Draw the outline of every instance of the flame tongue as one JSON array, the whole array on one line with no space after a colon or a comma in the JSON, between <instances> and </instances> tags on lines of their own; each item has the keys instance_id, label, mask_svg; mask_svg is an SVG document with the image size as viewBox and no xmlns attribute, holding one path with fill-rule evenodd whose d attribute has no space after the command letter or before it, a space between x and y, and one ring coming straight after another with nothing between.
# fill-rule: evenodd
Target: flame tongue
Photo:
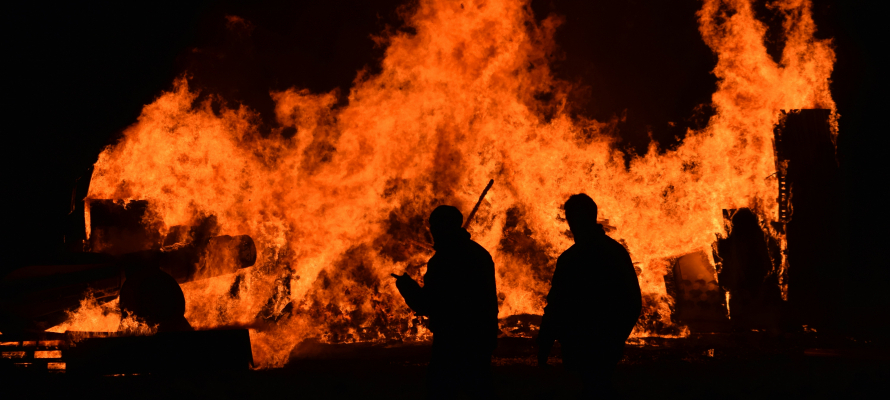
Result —
<instances>
[{"instance_id":1,"label":"flame tongue","mask_svg":"<svg viewBox=\"0 0 890 400\"><path fill-rule=\"evenodd\" d=\"M259 252L256 266L241 272L183 285L188 305L187 318L197 328L250 323L256 361L265 367L283 364L298 341L311 337L340 342L423 338L429 333L411 315L388 278L391 272L405 268L416 277L430 252L421 244L428 240L423 221L436 204L453 204L468 213L478 197L478 189L490 176L499 181L481 204L470 232L495 258L502 316L541 313L555 257L571 244L559 208L569 195L583 191L594 197L610 226L609 235L624 242L639 267L646 315L635 334L644 335L654 322L672 326L663 279L670 258L707 249L723 230L722 209L750 207L762 221L777 220L775 165L770 136L780 108L835 108L827 88L834 57L828 41L815 40L809 1L776 2L771 6L785 17L785 47L780 64L770 59L763 45L765 27L755 19L749 2L707 0L698 15L703 38L717 55L718 90L712 97L717 113L703 131L689 132L677 149L659 152L653 142L648 153L624 165L624 156L602 132L609 123L573 119L564 112L566 84L553 79L545 56L553 50L553 34L560 20L552 16L537 24L526 3L518 0L446 2L421 1L407 21L417 34L396 33L389 38L381 73L356 82L346 107L334 108L336 96L295 89L272 93L278 122L297 131L294 137L260 136L252 124L252 112L244 107L213 112L208 102L199 103L183 78L144 110L136 123L126 130L120 143L102 152L96 165L88 197L94 199L148 199L161 226L192 225L208 214L217 217L221 235L251 235ZM534 99L541 92L555 93L547 103Z\"/></svg>"}]
</instances>

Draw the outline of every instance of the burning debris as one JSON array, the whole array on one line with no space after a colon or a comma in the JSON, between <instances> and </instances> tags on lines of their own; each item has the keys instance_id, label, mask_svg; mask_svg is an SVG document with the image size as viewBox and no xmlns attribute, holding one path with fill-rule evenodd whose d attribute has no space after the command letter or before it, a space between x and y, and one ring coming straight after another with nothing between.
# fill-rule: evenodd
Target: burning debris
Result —
<instances>
[{"instance_id":1,"label":"burning debris","mask_svg":"<svg viewBox=\"0 0 890 400\"><path fill-rule=\"evenodd\" d=\"M571 84L553 78L550 67L558 16L536 21L527 2L516 0L447 2L424 0L404 16L411 31L392 32L379 41L387 46L379 74L359 76L345 103L334 93L313 93L299 87L272 93L278 127L264 135L258 127L256 111L203 99L184 77L149 105L116 143L98 156L84 204L90 262L17 271L3 281L18 294L4 294L4 307L19 318L1 328L3 333L50 327L65 322L67 330L81 330L78 317L63 312L77 306L89 287L100 304L120 297L119 307L130 310L161 331L250 326L254 360L259 367L283 366L299 343L310 338L332 343L421 341L430 338L423 319L411 314L388 277L401 270L420 281L432 248L424 219L437 205L448 204L470 211L483 177L499 181L476 207L471 234L494 258L502 336L529 336L537 330L557 255L573 241L559 207L571 193L587 192L599 202L607 234L625 247L633 259L643 298L643 314L631 337L687 335L690 327L716 330L730 322L752 327L781 313L781 295L793 300L793 280L807 281L805 268L794 273L793 226L806 220L797 201L808 197L807 159L789 149L814 137L822 159L836 134L835 106L828 87L835 56L828 41L815 39L809 1L778 3L773 7L785 19L782 56L776 62L764 48L765 29L748 2L705 1L697 15L701 36L716 55L717 89L712 98L715 113L704 128L690 131L674 149L660 149L654 141L645 155L629 156L616 147L612 123L572 116L568 102ZM140 292L168 293L166 304L145 307L124 292L129 286ZM795 117L818 122L818 134L795 126ZM821 109L781 114L782 109ZM229 18L250 27L250 21Z\"/></svg>"}]
</instances>

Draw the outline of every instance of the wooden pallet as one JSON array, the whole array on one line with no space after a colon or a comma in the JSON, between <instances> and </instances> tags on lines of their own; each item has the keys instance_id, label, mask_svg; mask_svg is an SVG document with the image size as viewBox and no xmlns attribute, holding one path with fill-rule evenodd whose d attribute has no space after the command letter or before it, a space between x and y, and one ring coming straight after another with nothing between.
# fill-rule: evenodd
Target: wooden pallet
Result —
<instances>
[{"instance_id":1,"label":"wooden pallet","mask_svg":"<svg viewBox=\"0 0 890 400\"><path fill-rule=\"evenodd\" d=\"M65 354L68 350L68 343L64 340L36 340L4 341L0 334L0 365L5 368L29 370L52 373L65 373L66 366Z\"/></svg>"},{"instance_id":2,"label":"wooden pallet","mask_svg":"<svg viewBox=\"0 0 890 400\"><path fill-rule=\"evenodd\" d=\"M5 341L0 334L0 366L3 370L18 369L49 373L72 373L90 375L125 375L165 373L193 369L198 363L203 371L223 371L248 370L253 364L249 334L247 329L183 332L166 332L148 336L123 336L106 332L69 332L64 339Z\"/></svg>"}]
</instances>

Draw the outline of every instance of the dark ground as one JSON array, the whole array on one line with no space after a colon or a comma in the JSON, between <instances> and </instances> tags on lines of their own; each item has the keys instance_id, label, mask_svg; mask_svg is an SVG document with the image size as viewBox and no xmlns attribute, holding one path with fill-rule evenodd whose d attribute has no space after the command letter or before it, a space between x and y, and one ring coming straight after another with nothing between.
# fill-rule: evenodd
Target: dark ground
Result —
<instances>
[{"instance_id":1,"label":"dark ground","mask_svg":"<svg viewBox=\"0 0 890 400\"><path fill-rule=\"evenodd\" d=\"M624 399L753 399L772 398L793 399L878 398L885 383L890 381L890 353L888 347L846 338L819 337L815 334L789 334L778 336L755 332L740 334L709 335L686 339L653 339L643 346L630 346L613 379L615 391ZM200 360L196 360L193 374L174 376L155 375L88 377L60 374L13 372L4 374L3 395L17 394L29 398L76 398L93 397L226 399L249 398L369 399L423 399L425 371L429 353L428 345L405 345L386 348L378 345L315 345L302 346L303 356L296 358L285 368L227 373L202 373ZM556 357L552 358L553 369L543 370L536 368L531 339L502 339L494 359L493 377L500 399L574 399L580 388L578 378L563 368Z\"/></svg>"}]
</instances>

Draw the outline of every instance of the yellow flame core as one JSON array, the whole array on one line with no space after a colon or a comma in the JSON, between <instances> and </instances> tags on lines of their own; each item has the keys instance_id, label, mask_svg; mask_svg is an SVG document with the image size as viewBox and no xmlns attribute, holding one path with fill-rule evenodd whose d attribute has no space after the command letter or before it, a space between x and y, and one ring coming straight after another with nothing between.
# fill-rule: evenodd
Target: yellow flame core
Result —
<instances>
[{"instance_id":1,"label":"yellow flame core","mask_svg":"<svg viewBox=\"0 0 890 400\"><path fill-rule=\"evenodd\" d=\"M663 281L671 257L709 249L716 236L724 234L722 209L749 207L765 222L778 219L772 129L780 109L835 108L828 86L835 56L828 41L815 39L809 1L777 1L769 6L784 16L785 47L779 63L770 58L764 45L765 25L755 19L750 2L706 0L698 15L702 37L717 55L718 88L712 99L717 113L703 131L691 131L677 148L660 152L653 141L647 154L633 158L628 167L608 134L610 123L571 118L565 111L567 85L552 78L546 56L554 49L553 34L561 19L553 16L536 23L526 1L512 0L456 2L421 0L406 21L417 34L398 33L382 40L388 45L379 75L357 77L345 107L335 107L335 93L317 94L295 89L272 93L280 125L297 129L293 138L257 133L252 111L244 107L213 112L209 101L199 102L184 78L146 107L118 144L103 151L96 163L88 199L148 199L162 226L189 225L200 215L216 215L222 234L248 234L255 239L260 254L256 266L235 274L185 284L188 320L197 328L231 325L250 325L256 363L264 367L283 365L298 342L311 337L337 342L425 338L429 333L412 318L388 275L431 256L419 247L397 247L408 238L393 232L393 222L423 221L436 204L453 204L468 213L489 177L496 180L469 231L495 258L501 317L524 313L541 314L555 258L571 244L559 207L573 193L586 192L598 202L601 217L617 229L608 233L625 244L639 268L646 317L670 325L670 302ZM517 215L533 251L524 252L505 245L507 214ZM257 316L263 309L279 313L291 302L290 317L256 326ZM549 102L536 101L534 94L551 91L555 94ZM634 335L646 335L648 327L640 325ZM232 294L237 274L240 290Z\"/></svg>"}]
</instances>

